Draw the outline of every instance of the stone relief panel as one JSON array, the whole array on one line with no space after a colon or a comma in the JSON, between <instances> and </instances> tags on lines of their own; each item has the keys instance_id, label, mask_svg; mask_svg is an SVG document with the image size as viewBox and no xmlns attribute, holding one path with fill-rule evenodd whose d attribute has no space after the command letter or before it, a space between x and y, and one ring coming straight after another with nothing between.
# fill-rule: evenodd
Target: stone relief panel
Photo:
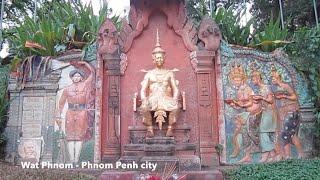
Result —
<instances>
[{"instance_id":1,"label":"stone relief panel","mask_svg":"<svg viewBox=\"0 0 320 180\"><path fill-rule=\"evenodd\" d=\"M24 162L31 162L36 163L34 162L39 162L41 154L41 152L43 144L43 139L41 138L21 138L20 141L20 143L18 147L18 153L21 158L21 161Z\"/></svg>"},{"instance_id":2,"label":"stone relief panel","mask_svg":"<svg viewBox=\"0 0 320 180\"><path fill-rule=\"evenodd\" d=\"M222 62L223 104L224 129L222 129L224 137L220 137L220 141L224 146L224 151L222 157L223 163L245 163L272 162L292 158L301 158L306 157L307 150L310 145L300 139L305 136L300 130L305 123L300 110L303 107L310 105L310 101L307 90L304 88L305 82L293 68L286 55L280 51L276 51L272 53L263 53L256 51L239 47L231 47L225 44L222 47L222 53L221 60Z\"/></svg>"},{"instance_id":3,"label":"stone relief panel","mask_svg":"<svg viewBox=\"0 0 320 180\"><path fill-rule=\"evenodd\" d=\"M24 137L30 138L35 137L40 137L41 135L41 124L44 117L43 118L44 106L44 97L24 97L23 99L22 122L22 134L20 134Z\"/></svg>"},{"instance_id":4,"label":"stone relief panel","mask_svg":"<svg viewBox=\"0 0 320 180\"><path fill-rule=\"evenodd\" d=\"M93 161L94 137L93 138L94 128L94 99L95 89L94 87L95 71L92 65L84 61L70 61L68 67L63 69L59 83L59 89L57 96L55 119L54 142L55 153L54 156L54 161L61 162L70 162L77 163L81 161Z\"/></svg>"}]
</instances>

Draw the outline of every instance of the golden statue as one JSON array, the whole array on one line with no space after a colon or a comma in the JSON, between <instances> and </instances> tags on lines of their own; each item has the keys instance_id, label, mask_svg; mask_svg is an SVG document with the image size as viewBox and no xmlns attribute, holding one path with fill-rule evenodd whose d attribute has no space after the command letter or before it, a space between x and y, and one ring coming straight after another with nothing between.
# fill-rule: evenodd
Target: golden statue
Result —
<instances>
[{"instance_id":1,"label":"golden statue","mask_svg":"<svg viewBox=\"0 0 320 180\"><path fill-rule=\"evenodd\" d=\"M168 118L168 129L166 135L167 137L173 136L173 126L176 122L179 107L178 102L178 97L179 93L178 86L178 81L176 81L174 77L174 73L178 69L168 70L163 67L165 58L165 51L161 48L159 40L159 34L157 29L157 37L156 46L152 52L153 61L156 67L154 69L147 71L141 84L142 88L140 94L142 102L141 107L142 114L143 118L143 122L147 127L147 137L153 137L154 135L152 123L153 116L155 119L156 123L158 123L160 131L162 129L162 125Z\"/></svg>"}]
</instances>

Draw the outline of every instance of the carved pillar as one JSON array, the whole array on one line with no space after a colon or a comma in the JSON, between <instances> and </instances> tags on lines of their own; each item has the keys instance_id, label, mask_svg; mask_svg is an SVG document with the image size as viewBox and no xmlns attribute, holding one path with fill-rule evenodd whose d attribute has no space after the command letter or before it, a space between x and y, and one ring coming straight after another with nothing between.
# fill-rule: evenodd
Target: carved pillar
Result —
<instances>
[{"instance_id":1,"label":"carved pillar","mask_svg":"<svg viewBox=\"0 0 320 180\"><path fill-rule=\"evenodd\" d=\"M202 166L211 166L219 163L215 148L216 143L218 143L217 113L216 98L215 76L214 73L214 62L215 52L211 51L203 50L192 52L190 56L192 65L195 70L197 78L198 104L198 114L199 134L200 154L201 162Z\"/></svg>"},{"instance_id":2,"label":"carved pillar","mask_svg":"<svg viewBox=\"0 0 320 180\"><path fill-rule=\"evenodd\" d=\"M113 55L107 54L103 56L105 72L103 77L107 79L106 89L107 93L107 102L104 102L104 105L107 107L108 116L103 118L106 120L106 134L104 135L106 139L106 143L107 143L105 147L103 156L103 160L113 161L119 159L121 153L120 150L120 143L119 139L120 131L120 74L121 76L120 69L120 62L121 60L119 54Z\"/></svg>"}]
</instances>

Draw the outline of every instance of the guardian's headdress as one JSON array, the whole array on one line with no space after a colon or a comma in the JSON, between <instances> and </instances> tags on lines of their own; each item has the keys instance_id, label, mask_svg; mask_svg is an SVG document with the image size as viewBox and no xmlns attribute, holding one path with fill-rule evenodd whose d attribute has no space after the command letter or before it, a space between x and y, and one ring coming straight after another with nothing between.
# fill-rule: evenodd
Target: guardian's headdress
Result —
<instances>
[{"instance_id":1,"label":"guardian's headdress","mask_svg":"<svg viewBox=\"0 0 320 180\"><path fill-rule=\"evenodd\" d=\"M272 65L271 70L271 76L274 77L278 79L282 79L281 76L281 75L276 69L274 65Z\"/></svg>"},{"instance_id":2,"label":"guardian's headdress","mask_svg":"<svg viewBox=\"0 0 320 180\"><path fill-rule=\"evenodd\" d=\"M228 75L230 80L232 80L236 78L246 79L246 74L241 64L239 64L235 62L232 66L230 70L229 75Z\"/></svg>"}]
</instances>

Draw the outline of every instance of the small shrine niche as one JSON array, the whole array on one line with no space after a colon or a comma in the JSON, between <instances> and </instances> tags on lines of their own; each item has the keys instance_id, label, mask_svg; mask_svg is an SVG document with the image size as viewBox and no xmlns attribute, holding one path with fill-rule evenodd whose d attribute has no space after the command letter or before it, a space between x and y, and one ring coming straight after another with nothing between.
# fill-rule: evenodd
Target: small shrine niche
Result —
<instances>
[{"instance_id":1,"label":"small shrine niche","mask_svg":"<svg viewBox=\"0 0 320 180\"><path fill-rule=\"evenodd\" d=\"M100 29L100 45L98 49L98 59L99 67L97 80L103 84L102 89L96 92L101 95L102 102L99 108L101 113L101 160L110 160L120 158L124 161L134 160L139 161L156 161L161 157L178 163L181 169L196 168L193 170L199 170L201 166L211 166L218 163L218 156L214 147L218 143L217 108L215 95L217 95L214 70L217 65L215 61L218 56L221 35L218 26L209 18L205 16L199 27L193 24L192 20L187 18L184 1L170 1L158 0L156 1L131 1L131 8L129 14L129 22L123 20L121 29L118 33L111 21L107 19ZM152 128L155 136L149 139L146 135L149 129L143 123L143 117L141 113L141 83L148 73L154 69L156 64L152 57L157 38L157 30L161 47L165 51L164 62L164 67L174 74L180 92L177 98L181 105L180 112L174 125L170 126L170 111L163 112L163 125L160 130L158 125L154 121ZM166 133L172 127L174 135L167 137ZM158 112L152 110L152 116L157 116ZM189 166L186 162L192 162Z\"/></svg>"}]
</instances>

